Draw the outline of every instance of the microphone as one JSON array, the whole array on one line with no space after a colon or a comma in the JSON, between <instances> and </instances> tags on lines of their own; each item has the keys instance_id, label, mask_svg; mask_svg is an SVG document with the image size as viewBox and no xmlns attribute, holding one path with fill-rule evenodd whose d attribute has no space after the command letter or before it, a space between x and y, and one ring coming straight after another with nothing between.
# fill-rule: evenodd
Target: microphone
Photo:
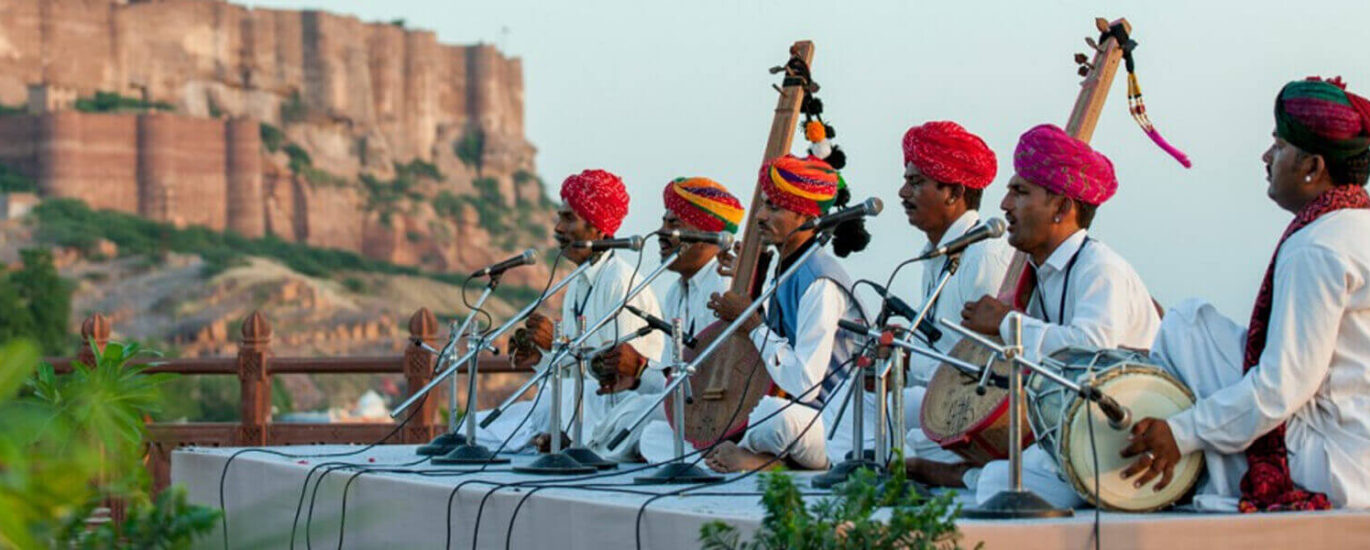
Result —
<instances>
[{"instance_id":1,"label":"microphone","mask_svg":"<svg viewBox=\"0 0 1370 550\"><path fill-rule=\"evenodd\" d=\"M596 240L576 241L571 244L572 247L583 248L588 248L593 251L601 251L615 249L625 249L633 251L640 251L644 244L644 239L640 236L632 236L625 238L620 238Z\"/></svg>"},{"instance_id":2,"label":"microphone","mask_svg":"<svg viewBox=\"0 0 1370 550\"><path fill-rule=\"evenodd\" d=\"M883 202L879 199L873 197L856 206L845 208L835 212L809 220L795 230L800 231L813 229L822 230L830 228L844 222L870 216L877 216L883 209Z\"/></svg>"},{"instance_id":3,"label":"microphone","mask_svg":"<svg viewBox=\"0 0 1370 550\"><path fill-rule=\"evenodd\" d=\"M867 281L870 286L883 298L886 307L896 315L911 320L917 317L917 311L885 288L876 283ZM942 333L940 329L936 328L929 318L925 317L916 328L930 344L935 343L940 340Z\"/></svg>"},{"instance_id":4,"label":"microphone","mask_svg":"<svg viewBox=\"0 0 1370 550\"><path fill-rule=\"evenodd\" d=\"M1132 423L1132 416L1130 410L1113 399L1094 386L1084 385L1085 398L1095 401L1108 420L1108 424L1114 429L1121 431L1130 427Z\"/></svg>"},{"instance_id":5,"label":"microphone","mask_svg":"<svg viewBox=\"0 0 1370 550\"><path fill-rule=\"evenodd\" d=\"M1007 225L1001 218L991 218L974 227L963 235L917 258L917 260L923 260L945 255L959 253L969 246L984 240L1001 237L1005 231Z\"/></svg>"},{"instance_id":6,"label":"microphone","mask_svg":"<svg viewBox=\"0 0 1370 550\"><path fill-rule=\"evenodd\" d=\"M676 229L674 230L661 230L655 233L661 237L673 238L685 243L704 243L713 244L727 250L732 246L734 239L732 234L725 232L712 232Z\"/></svg>"},{"instance_id":7,"label":"microphone","mask_svg":"<svg viewBox=\"0 0 1370 550\"><path fill-rule=\"evenodd\" d=\"M504 260L500 262L473 272L470 276L472 278L482 277L488 275L493 276L497 276L510 269L535 263L537 256L536 249L530 248L518 255Z\"/></svg>"},{"instance_id":8,"label":"microphone","mask_svg":"<svg viewBox=\"0 0 1370 550\"><path fill-rule=\"evenodd\" d=\"M645 312L635 306L629 305L625 305L625 309L645 321L650 328L661 331L670 336L673 331L673 326L662 319ZM686 347L693 349L696 345L696 339L690 335L684 335L683 342Z\"/></svg>"}]
</instances>

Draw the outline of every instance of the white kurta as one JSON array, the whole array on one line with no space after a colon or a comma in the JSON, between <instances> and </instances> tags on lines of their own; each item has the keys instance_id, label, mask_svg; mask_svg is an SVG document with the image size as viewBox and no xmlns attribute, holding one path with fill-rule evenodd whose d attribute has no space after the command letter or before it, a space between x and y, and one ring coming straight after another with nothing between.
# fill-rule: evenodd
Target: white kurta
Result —
<instances>
[{"instance_id":1,"label":"white kurta","mask_svg":"<svg viewBox=\"0 0 1370 550\"><path fill-rule=\"evenodd\" d=\"M804 468L825 469L831 457L837 461L851 446L846 430L825 447L825 426L830 424L839 410L837 402L823 409L821 418L816 408L819 390L813 388L821 384L828 372L840 318L861 318L841 289L832 280L820 279L806 289L800 299L796 317L799 321L794 345L763 324L752 331L750 336L760 353L773 382L788 395L803 398L809 405L794 403L764 422L760 420L787 405L789 400L771 397L764 398L749 417L749 426L740 446L753 451L775 454L797 439L789 457ZM828 399L838 399L845 396L846 388L843 384ZM849 423L852 415L846 414L844 424Z\"/></svg>"},{"instance_id":2,"label":"white kurta","mask_svg":"<svg viewBox=\"0 0 1370 550\"><path fill-rule=\"evenodd\" d=\"M958 322L965 303L976 301L985 295L996 296L1006 273L1014 251L1004 238L982 241L967 248L962 252L959 266L939 295L935 308L926 316L927 320L934 323L943 318ZM943 449L924 434L920 426L921 403L927 384L941 362L916 354L909 354L908 387L904 390L905 420L908 430L906 455L947 462L958 460L957 455ZM921 293L917 302L920 309L926 305L947 266L948 258L943 256L923 262ZM980 223L981 217L977 211L969 210L950 225L942 238L944 242L959 237ZM957 332L941 328L941 338L930 345L934 350L948 354L962 338ZM922 253L930 252L938 243L929 243L923 248Z\"/></svg>"},{"instance_id":3,"label":"white kurta","mask_svg":"<svg viewBox=\"0 0 1370 550\"><path fill-rule=\"evenodd\" d=\"M1299 487L1326 494L1336 507L1370 508L1370 370L1370 216L1367 210L1343 210L1325 215L1291 236L1278 250L1266 346L1255 368L1242 373L1245 328L1220 316L1210 305L1188 302L1168 313L1151 357L1184 381L1200 398L1195 407L1171 417L1168 422L1182 453L1203 450L1210 478L1200 489L1196 504L1219 509L1234 509L1246 463L1243 451L1258 438L1283 422L1292 478Z\"/></svg>"},{"instance_id":4,"label":"white kurta","mask_svg":"<svg viewBox=\"0 0 1370 550\"><path fill-rule=\"evenodd\" d=\"M1144 349L1152 345L1161 323L1147 288L1130 264L1103 243L1091 238L1086 245L1086 232L1081 229L1061 244L1037 270L1038 287L1028 305L1022 326L1024 353L1029 359L1037 359L1068 346L1103 348L1127 347ZM1041 445L1033 445L1023 452L1023 485L1059 507L1075 507L1085 502L1058 475L1056 466ZM976 490L977 501L982 503L1008 486L1008 463L1002 460L987 463L982 471L971 470L965 477L968 486ZM1012 340L1007 316L1000 327L1001 336L1007 342Z\"/></svg>"},{"instance_id":5,"label":"white kurta","mask_svg":"<svg viewBox=\"0 0 1370 550\"><path fill-rule=\"evenodd\" d=\"M584 415L583 434L586 446L608 459L623 460L635 454L640 428L616 449L608 449L607 445L620 429L625 428L652 403L664 386L664 377L659 368L664 346L664 336L656 331L630 342L635 350L650 361L639 389L598 396L599 383L587 373L582 395ZM579 333L575 311L581 306L587 327L614 310L633 287L641 283L643 273L634 276L634 265L612 253L606 253L568 285L564 296L559 331L575 340ZM526 414L527 408L507 412L483 434L483 444L513 436L510 445L515 451L534 435L548 431L550 388L547 387L527 423L515 434L512 427ZM587 339L586 346L597 347L645 326L645 322L625 309ZM576 403L573 369L567 369L563 380L562 419L564 428L569 427ZM651 289L647 288L628 302L645 312L660 316L660 307ZM535 367L539 373L547 368L553 353L544 352L542 360Z\"/></svg>"}]
</instances>

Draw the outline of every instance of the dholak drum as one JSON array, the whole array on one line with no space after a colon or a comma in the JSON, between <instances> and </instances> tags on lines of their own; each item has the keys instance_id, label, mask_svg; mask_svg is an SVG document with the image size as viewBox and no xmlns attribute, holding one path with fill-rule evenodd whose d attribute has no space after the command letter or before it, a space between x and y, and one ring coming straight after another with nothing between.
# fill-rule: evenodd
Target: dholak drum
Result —
<instances>
[{"instance_id":1,"label":"dholak drum","mask_svg":"<svg viewBox=\"0 0 1370 550\"><path fill-rule=\"evenodd\" d=\"M983 395L976 392L978 380L949 365L943 364L936 369L928 385L920 411L921 427L930 440L966 459L969 463L978 466L992 460L1007 458L1009 450L1008 419L1008 391L991 385L987 386ZM994 352L967 339L962 339L951 351L951 355L969 363L981 366L992 363L993 373L1008 376L1008 363L998 358ZM1024 430L1022 445L1029 445L1033 439L1030 431Z\"/></svg>"},{"instance_id":2,"label":"dholak drum","mask_svg":"<svg viewBox=\"0 0 1370 550\"><path fill-rule=\"evenodd\" d=\"M1204 466L1202 452L1195 452L1183 457L1175 467L1170 485L1158 492L1153 489L1159 477L1139 489L1132 486L1136 478L1122 479L1120 474L1136 460L1121 458L1120 452L1128 443L1130 430L1116 430L1108 425L1108 420L1098 408L1076 394L1034 372L1025 381L1029 404L1029 421L1038 441L1057 463L1061 477L1070 484L1082 498L1105 509L1129 512L1147 512L1167 507L1186 495L1195 486ZM1083 384L1091 383L1130 411L1134 421L1145 417L1166 418L1193 406L1196 398L1186 386L1159 368L1148 364L1142 353L1112 349L1099 350L1071 347L1056 352L1043 364L1065 377ZM1096 491L1096 462L1099 473Z\"/></svg>"}]
</instances>

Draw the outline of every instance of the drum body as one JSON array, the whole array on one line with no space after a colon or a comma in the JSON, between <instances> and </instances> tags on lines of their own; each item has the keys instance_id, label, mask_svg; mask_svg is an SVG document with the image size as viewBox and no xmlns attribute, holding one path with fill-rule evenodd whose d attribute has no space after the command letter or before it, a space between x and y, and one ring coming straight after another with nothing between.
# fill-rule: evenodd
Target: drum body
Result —
<instances>
[{"instance_id":1,"label":"drum body","mask_svg":"<svg viewBox=\"0 0 1370 550\"><path fill-rule=\"evenodd\" d=\"M1028 397L1029 422L1038 441L1057 463L1061 478L1070 484L1083 499L1106 509L1130 512L1146 512L1165 508L1186 495L1198 481L1204 466L1202 452L1195 452L1183 457L1175 467L1170 485L1158 492L1153 489L1159 478L1138 489L1132 485L1136 478L1122 479L1121 472L1136 461L1119 456L1130 436L1130 429L1118 430L1110 427L1106 416L1093 404L1035 372L1028 377L1025 386ZM1144 354L1127 350L1067 348L1052 354L1043 365L1080 384L1092 384L1130 411L1134 421L1145 417L1166 418L1193 406L1196 398L1186 386L1161 369L1148 363Z\"/></svg>"},{"instance_id":2,"label":"drum body","mask_svg":"<svg viewBox=\"0 0 1370 550\"><path fill-rule=\"evenodd\" d=\"M925 435L945 449L952 451L977 467L989 461L1007 458L1009 452L1008 415L1009 406L1007 390L987 385L983 395L976 392L978 380L944 363L938 367L928 385L920 411L920 423ZM994 352L967 339L961 339L949 355L975 365L992 365L993 373L1008 376L1010 364L998 358ZM1022 445L1027 446L1032 440L1031 431L1024 430Z\"/></svg>"}]
</instances>

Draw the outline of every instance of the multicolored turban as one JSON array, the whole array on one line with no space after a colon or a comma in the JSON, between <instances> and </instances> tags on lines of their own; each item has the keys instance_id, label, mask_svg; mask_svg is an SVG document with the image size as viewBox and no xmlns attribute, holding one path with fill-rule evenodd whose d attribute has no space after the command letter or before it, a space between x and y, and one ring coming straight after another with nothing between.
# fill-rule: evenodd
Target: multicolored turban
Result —
<instances>
[{"instance_id":1,"label":"multicolored turban","mask_svg":"<svg viewBox=\"0 0 1370 550\"><path fill-rule=\"evenodd\" d=\"M1312 76L1308 80L1291 82L1284 86L1277 97L1275 107L1276 135L1305 151L1324 156L1330 161L1345 161L1370 149L1370 100L1346 91L1344 83L1338 78L1326 81Z\"/></svg>"},{"instance_id":2,"label":"multicolored turban","mask_svg":"<svg viewBox=\"0 0 1370 550\"><path fill-rule=\"evenodd\" d=\"M912 164L931 179L943 183L963 185L973 189L984 189L992 182L997 173L997 161L995 155L981 138L967 131L961 125L948 121L933 121L909 129L903 137L904 165Z\"/></svg>"},{"instance_id":3,"label":"multicolored turban","mask_svg":"<svg viewBox=\"0 0 1370 550\"><path fill-rule=\"evenodd\" d=\"M1021 136L1014 155L1014 167L1017 174L1032 183L1043 187L1053 192L1096 206L1106 201L1115 194L1118 184L1111 161L1102 154L1095 151L1086 143L1071 136L1057 126L1044 124L1032 128Z\"/></svg>"},{"instance_id":4,"label":"multicolored turban","mask_svg":"<svg viewBox=\"0 0 1370 550\"><path fill-rule=\"evenodd\" d=\"M628 213L629 197L621 178L604 170L590 169L569 177L563 182L560 193L562 200L581 217L608 236L613 236Z\"/></svg>"},{"instance_id":5,"label":"multicolored turban","mask_svg":"<svg viewBox=\"0 0 1370 550\"><path fill-rule=\"evenodd\" d=\"M787 154L764 164L759 175L759 183L763 192L769 200L782 208L806 215L817 216L825 214L836 198L840 180L838 172L824 161L811 157L803 159Z\"/></svg>"},{"instance_id":6,"label":"multicolored turban","mask_svg":"<svg viewBox=\"0 0 1370 550\"><path fill-rule=\"evenodd\" d=\"M740 201L720 184L710 179L701 177L687 178L682 177L669 182L663 191L665 207L686 223L703 231L725 231L736 233L744 215L744 209Z\"/></svg>"}]
</instances>

